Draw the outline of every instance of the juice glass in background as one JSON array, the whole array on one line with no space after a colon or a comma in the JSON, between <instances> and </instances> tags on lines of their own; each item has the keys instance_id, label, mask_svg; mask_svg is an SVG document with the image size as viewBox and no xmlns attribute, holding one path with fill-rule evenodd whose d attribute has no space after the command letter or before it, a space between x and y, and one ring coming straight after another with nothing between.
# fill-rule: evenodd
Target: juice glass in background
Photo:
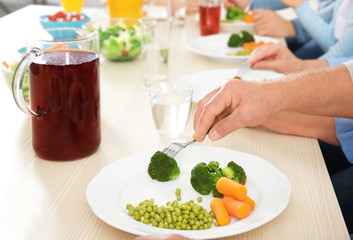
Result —
<instances>
[{"instance_id":1,"label":"juice glass in background","mask_svg":"<svg viewBox=\"0 0 353 240\"><path fill-rule=\"evenodd\" d=\"M64 12L76 12L80 13L82 9L84 4L84 0L61 0L61 4L64 10Z\"/></svg>"},{"instance_id":2,"label":"juice glass in background","mask_svg":"<svg viewBox=\"0 0 353 240\"><path fill-rule=\"evenodd\" d=\"M32 134L32 141L33 149L40 158L51 160L72 160L81 158L91 155L98 149L101 140L100 119L99 55L99 46L98 33L76 28L53 28L34 32L27 42L29 51L18 65L14 75L12 90L15 100L20 109L31 116ZM23 95L23 75L28 68L30 100L28 104Z\"/></svg>"},{"instance_id":3,"label":"juice glass in background","mask_svg":"<svg viewBox=\"0 0 353 240\"><path fill-rule=\"evenodd\" d=\"M111 18L141 18L142 14L143 0L108 0L108 2L109 14Z\"/></svg>"},{"instance_id":4,"label":"juice glass in background","mask_svg":"<svg viewBox=\"0 0 353 240\"><path fill-rule=\"evenodd\" d=\"M177 83L173 84L169 82L160 82L152 85L148 88L150 100L151 111L155 126L161 136L169 138L177 138L181 136L184 132L188 119L190 112L192 102L192 98L193 90L191 84L185 83Z\"/></svg>"},{"instance_id":5,"label":"juice glass in background","mask_svg":"<svg viewBox=\"0 0 353 240\"><path fill-rule=\"evenodd\" d=\"M219 33L220 23L220 16L221 0L199 0L199 13L200 21L199 19L201 37L202 36L204 36L213 34L217 34Z\"/></svg>"}]
</instances>

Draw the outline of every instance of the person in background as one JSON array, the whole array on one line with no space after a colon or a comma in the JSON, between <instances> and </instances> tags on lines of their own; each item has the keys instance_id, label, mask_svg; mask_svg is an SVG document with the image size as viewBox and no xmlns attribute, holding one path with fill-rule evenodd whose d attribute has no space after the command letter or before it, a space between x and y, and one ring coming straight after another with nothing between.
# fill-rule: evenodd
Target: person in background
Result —
<instances>
[{"instance_id":1,"label":"person in background","mask_svg":"<svg viewBox=\"0 0 353 240\"><path fill-rule=\"evenodd\" d=\"M353 55L353 47L349 44L353 39L353 14L352 10L353 6L351 0L326 1L319 1L319 7L316 13L308 3L303 0L298 1L292 0L280 0L287 5L293 8L299 19L292 21L288 21L279 16L276 12L267 9L271 9L275 10L281 7L280 2L275 0L261 1L254 0L253 9L257 9L253 11L256 30L258 34L263 35L286 38L287 44L291 51L298 57L304 59L314 59L319 57L338 58ZM240 2L248 0L232 0L233 5L235 1ZM229 2L231 0L224 0ZM258 9L260 7L265 9Z\"/></svg>"}]
</instances>

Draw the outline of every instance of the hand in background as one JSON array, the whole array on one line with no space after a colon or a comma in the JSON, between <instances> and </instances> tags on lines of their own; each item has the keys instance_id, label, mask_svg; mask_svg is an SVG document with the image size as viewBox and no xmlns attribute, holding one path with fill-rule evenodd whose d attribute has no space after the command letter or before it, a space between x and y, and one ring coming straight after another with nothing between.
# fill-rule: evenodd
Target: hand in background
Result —
<instances>
[{"instance_id":1,"label":"hand in background","mask_svg":"<svg viewBox=\"0 0 353 240\"><path fill-rule=\"evenodd\" d=\"M223 0L224 7L227 9L227 8L232 7L237 7L243 9L245 9L249 2L248 0Z\"/></svg>"},{"instance_id":2,"label":"hand in background","mask_svg":"<svg viewBox=\"0 0 353 240\"><path fill-rule=\"evenodd\" d=\"M256 32L258 35L274 37L281 38L286 38L295 37L296 35L294 27L291 21L286 20L284 19L274 11L270 10L259 9L253 11L253 16L255 27Z\"/></svg>"},{"instance_id":3,"label":"hand in background","mask_svg":"<svg viewBox=\"0 0 353 240\"><path fill-rule=\"evenodd\" d=\"M304 61L298 58L282 43L276 43L278 44L268 45L256 48L249 57L248 62L253 69L264 69L273 70L282 73L288 73L295 72L303 70L305 66Z\"/></svg>"}]
</instances>

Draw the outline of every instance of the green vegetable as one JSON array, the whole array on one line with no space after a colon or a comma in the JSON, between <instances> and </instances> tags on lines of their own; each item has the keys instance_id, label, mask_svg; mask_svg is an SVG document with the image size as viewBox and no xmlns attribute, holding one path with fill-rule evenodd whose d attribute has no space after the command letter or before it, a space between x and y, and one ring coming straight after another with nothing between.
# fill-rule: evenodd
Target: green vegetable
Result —
<instances>
[{"instance_id":1,"label":"green vegetable","mask_svg":"<svg viewBox=\"0 0 353 240\"><path fill-rule=\"evenodd\" d=\"M157 151L151 158L148 168L148 172L152 179L155 179L162 182L168 181L174 179L178 177L180 173L180 170L176 160L170 157L164 153L159 151Z\"/></svg>"},{"instance_id":2,"label":"green vegetable","mask_svg":"<svg viewBox=\"0 0 353 240\"><path fill-rule=\"evenodd\" d=\"M217 182L219 178L223 176L222 171L219 167L219 163L214 161L212 161L207 165L206 163L202 162L198 164L193 168L191 172L191 176L190 180L191 184L196 191L203 195L207 195L212 191L214 190Z\"/></svg>"},{"instance_id":3,"label":"green vegetable","mask_svg":"<svg viewBox=\"0 0 353 240\"><path fill-rule=\"evenodd\" d=\"M232 161L228 163L227 167L224 167L222 170L224 175L228 178L232 179L232 180L244 185L246 182L246 178L247 180L246 174L243 168L234 162Z\"/></svg>"},{"instance_id":4,"label":"green vegetable","mask_svg":"<svg viewBox=\"0 0 353 240\"><path fill-rule=\"evenodd\" d=\"M213 211L209 211L198 204L191 200L185 203L179 203L178 201L168 202L163 206L158 206L154 203L154 199L150 199L139 203L137 206L132 206L131 204L127 204L126 207L128 214L136 220L148 225L149 224L155 227L163 228L167 229L186 230L198 230L207 229L211 228L215 218L212 212Z\"/></svg>"},{"instance_id":5,"label":"green vegetable","mask_svg":"<svg viewBox=\"0 0 353 240\"><path fill-rule=\"evenodd\" d=\"M14 61L10 64L10 68L6 69L6 71L2 71L2 73L6 79L6 82L10 89L12 89L13 76L19 62L18 61ZM22 91L24 96L24 99L27 101L25 102L29 102L29 85L28 70L27 70L24 76L23 83Z\"/></svg>"},{"instance_id":6,"label":"green vegetable","mask_svg":"<svg viewBox=\"0 0 353 240\"><path fill-rule=\"evenodd\" d=\"M252 52L248 49L241 49L234 53L226 53L226 55L233 56L249 56L251 53Z\"/></svg>"},{"instance_id":7,"label":"green vegetable","mask_svg":"<svg viewBox=\"0 0 353 240\"><path fill-rule=\"evenodd\" d=\"M254 36L250 33L246 31L242 31L238 34L232 34L229 39L228 42L228 46L231 47L242 47L244 43L248 42L252 42L255 41Z\"/></svg>"},{"instance_id":8,"label":"green vegetable","mask_svg":"<svg viewBox=\"0 0 353 240\"><path fill-rule=\"evenodd\" d=\"M193 188L199 193L203 195L207 195L212 192L213 197L224 197L216 188L216 183L220 177L226 177L231 179L241 184L245 184L246 180L246 176L245 172L241 166L232 161L227 164L227 166L221 169L217 161L212 161L207 164L203 162L199 163L192 169L191 174L190 182Z\"/></svg>"},{"instance_id":9,"label":"green vegetable","mask_svg":"<svg viewBox=\"0 0 353 240\"><path fill-rule=\"evenodd\" d=\"M141 28L136 24L132 24L129 26L123 22L118 22L115 26L109 27L104 30L101 28L98 29L101 53L110 60L117 61L124 61L133 59L140 55L142 48L142 41Z\"/></svg>"},{"instance_id":10,"label":"green vegetable","mask_svg":"<svg viewBox=\"0 0 353 240\"><path fill-rule=\"evenodd\" d=\"M237 7L229 7L227 10L226 19L229 20L242 20L244 15L244 10Z\"/></svg>"},{"instance_id":11,"label":"green vegetable","mask_svg":"<svg viewBox=\"0 0 353 240\"><path fill-rule=\"evenodd\" d=\"M246 31L241 31L240 34L243 41L243 43L252 42L256 41L255 40L254 36L250 33Z\"/></svg>"}]
</instances>

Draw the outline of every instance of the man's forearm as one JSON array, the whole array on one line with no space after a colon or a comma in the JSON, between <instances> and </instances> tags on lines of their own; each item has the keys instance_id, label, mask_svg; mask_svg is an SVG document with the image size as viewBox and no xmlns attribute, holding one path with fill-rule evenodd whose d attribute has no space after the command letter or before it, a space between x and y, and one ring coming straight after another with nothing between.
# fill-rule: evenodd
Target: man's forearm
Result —
<instances>
[{"instance_id":1,"label":"man's forearm","mask_svg":"<svg viewBox=\"0 0 353 240\"><path fill-rule=\"evenodd\" d=\"M292 111L316 115L353 118L353 84L349 73L346 67L342 65L338 66L339 67L321 69L309 72L305 72L297 74L288 75L282 82L275 83L280 91L276 91L284 101L279 101L281 105L278 109Z\"/></svg>"}]
</instances>

